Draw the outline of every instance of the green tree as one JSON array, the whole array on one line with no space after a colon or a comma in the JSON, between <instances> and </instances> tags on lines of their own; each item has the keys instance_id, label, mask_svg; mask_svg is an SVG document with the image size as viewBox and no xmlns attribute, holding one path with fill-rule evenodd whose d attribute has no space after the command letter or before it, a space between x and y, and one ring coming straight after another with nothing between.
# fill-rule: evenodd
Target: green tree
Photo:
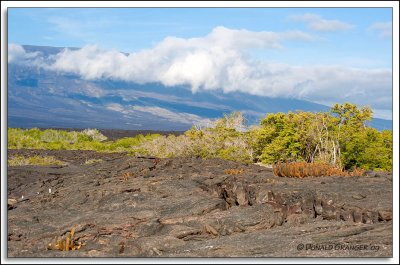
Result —
<instances>
[{"instance_id":1,"label":"green tree","mask_svg":"<svg viewBox=\"0 0 400 265\"><path fill-rule=\"evenodd\" d=\"M249 142L253 149L255 157L262 162L271 164L276 162L299 161L329 163L337 167L348 169L356 167L361 167L365 169L377 169L392 170L392 131L386 131L380 132L373 128L367 127L366 122L372 119L372 110L367 106L360 108L350 103L343 104L335 104L329 112L320 112L316 113L299 111L285 113L268 114L262 119L259 127L253 127L249 132Z\"/></svg>"},{"instance_id":2,"label":"green tree","mask_svg":"<svg viewBox=\"0 0 400 265\"><path fill-rule=\"evenodd\" d=\"M392 131L384 131L380 132L372 128L366 128L365 130L361 130L352 134L351 139L347 141L343 144L343 155L342 157L345 168L361 167L368 170L392 170Z\"/></svg>"}]
</instances>

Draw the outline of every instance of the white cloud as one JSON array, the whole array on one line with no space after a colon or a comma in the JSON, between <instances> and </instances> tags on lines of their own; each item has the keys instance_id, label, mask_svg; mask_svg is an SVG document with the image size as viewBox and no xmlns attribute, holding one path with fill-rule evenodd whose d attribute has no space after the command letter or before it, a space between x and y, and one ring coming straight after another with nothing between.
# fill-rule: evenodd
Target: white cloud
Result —
<instances>
[{"instance_id":1,"label":"white cloud","mask_svg":"<svg viewBox=\"0 0 400 265\"><path fill-rule=\"evenodd\" d=\"M28 60L33 59L37 57L39 53L37 52L30 53L25 51L25 50L21 45L12 43L8 45L8 62L14 62L23 63L27 61Z\"/></svg>"},{"instance_id":2,"label":"white cloud","mask_svg":"<svg viewBox=\"0 0 400 265\"><path fill-rule=\"evenodd\" d=\"M245 30L233 30L222 27L217 27L208 35L202 38L183 39L172 37L168 37L152 49L126 55L117 51L104 51L93 45L86 46L79 50L65 50L55 57L55 62L50 67L55 70L77 73L88 79L113 77L125 80L131 80L142 83L152 81L158 81L171 86L179 84L190 84L196 91L200 86L209 87L220 86L219 77L225 66L234 64L232 68L233 71L242 69L242 58L241 51L252 48L280 48L283 41L292 40L312 40L313 37L305 33L297 31L291 31L279 33L271 32L253 32Z\"/></svg>"},{"instance_id":3,"label":"white cloud","mask_svg":"<svg viewBox=\"0 0 400 265\"><path fill-rule=\"evenodd\" d=\"M291 16L290 18L294 21L303 22L305 22L310 29L317 31L325 31L330 32L344 30L353 29L354 25L344 22L337 20L327 20L318 15L309 13L305 13L307 14Z\"/></svg>"},{"instance_id":4,"label":"white cloud","mask_svg":"<svg viewBox=\"0 0 400 265\"><path fill-rule=\"evenodd\" d=\"M299 85L297 92L304 98L316 102L330 106L335 103L340 102L349 102L361 105L368 105L375 109L382 109L391 110L392 106L392 72L388 69L368 69L344 68L336 66L337 67L316 67L298 70L298 74L302 74L305 76L310 77L309 82L305 82L304 85ZM380 115L378 115L384 112L376 112L374 117L388 118Z\"/></svg>"},{"instance_id":5,"label":"white cloud","mask_svg":"<svg viewBox=\"0 0 400 265\"><path fill-rule=\"evenodd\" d=\"M392 36L392 22L379 22L372 24L369 28L369 30L375 30L379 32L380 33L380 37L385 38L391 38Z\"/></svg>"},{"instance_id":6,"label":"white cloud","mask_svg":"<svg viewBox=\"0 0 400 265\"><path fill-rule=\"evenodd\" d=\"M393 119L393 114L391 108L390 110L386 109L374 109L374 116L384 119L391 120Z\"/></svg>"},{"instance_id":7,"label":"white cloud","mask_svg":"<svg viewBox=\"0 0 400 265\"><path fill-rule=\"evenodd\" d=\"M203 37L186 39L173 37L166 38L153 48L126 55L115 50L103 50L90 44L78 50L70 50L66 49L53 57L51 63L41 63L48 69L76 73L87 79L110 78L140 83L153 82L159 82L167 86L184 85L191 86L193 92L200 90L212 90L221 89L225 92L238 91L255 95L305 99L310 101L329 104L346 101L364 105L369 105L374 109L385 109L390 110L392 105L392 96L391 69L361 69L338 66L315 65L311 66L292 65L272 63L251 58L245 51L252 48L266 48L273 49L281 47L284 41L295 40L308 41L314 39L309 35L299 31L279 32L255 32L244 30L234 30L221 27L217 27L209 34Z\"/></svg>"}]
</instances>

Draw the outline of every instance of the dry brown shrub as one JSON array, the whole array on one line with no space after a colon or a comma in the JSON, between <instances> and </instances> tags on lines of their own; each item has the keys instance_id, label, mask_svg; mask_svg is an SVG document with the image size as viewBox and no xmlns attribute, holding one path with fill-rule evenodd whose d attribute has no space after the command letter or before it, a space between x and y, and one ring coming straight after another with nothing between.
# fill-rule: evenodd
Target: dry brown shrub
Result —
<instances>
[{"instance_id":1,"label":"dry brown shrub","mask_svg":"<svg viewBox=\"0 0 400 265\"><path fill-rule=\"evenodd\" d=\"M51 250L69 251L70 250L79 250L84 244L80 241L76 241L74 238L75 232L75 228L72 228L71 231L66 233L64 237L56 237L53 243L48 244L48 249Z\"/></svg>"},{"instance_id":2,"label":"dry brown shrub","mask_svg":"<svg viewBox=\"0 0 400 265\"><path fill-rule=\"evenodd\" d=\"M131 177L135 175L131 172L125 172L118 178L122 181L126 181L130 178L128 177Z\"/></svg>"},{"instance_id":3,"label":"dry brown shrub","mask_svg":"<svg viewBox=\"0 0 400 265\"><path fill-rule=\"evenodd\" d=\"M273 172L275 176L278 176L278 172L280 171L280 164L275 164L273 167Z\"/></svg>"},{"instance_id":4,"label":"dry brown shrub","mask_svg":"<svg viewBox=\"0 0 400 265\"><path fill-rule=\"evenodd\" d=\"M290 163L278 163L273 165L273 171L274 175L282 177L302 178L311 176L315 177L328 176L363 176L364 170L357 168L350 172L344 171L341 169L325 163L315 162L317 163L297 162L292 162Z\"/></svg>"},{"instance_id":5,"label":"dry brown shrub","mask_svg":"<svg viewBox=\"0 0 400 265\"><path fill-rule=\"evenodd\" d=\"M356 168L351 172L349 172L349 176L364 176L362 175L366 172L362 169L360 168Z\"/></svg>"}]
</instances>

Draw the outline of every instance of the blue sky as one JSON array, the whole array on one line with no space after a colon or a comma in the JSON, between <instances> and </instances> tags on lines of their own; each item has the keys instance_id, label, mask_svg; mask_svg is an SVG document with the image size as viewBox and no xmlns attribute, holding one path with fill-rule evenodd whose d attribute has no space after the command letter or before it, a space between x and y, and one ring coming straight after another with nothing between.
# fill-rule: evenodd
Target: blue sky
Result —
<instances>
[{"instance_id":1,"label":"blue sky","mask_svg":"<svg viewBox=\"0 0 400 265\"><path fill-rule=\"evenodd\" d=\"M361 105L369 105L374 109L375 116L390 119L392 114L392 8L386 8L9 8L8 13L8 34L9 48L9 59L20 58L50 69L78 73L85 79L113 78L142 83L149 82L160 82L167 86L189 85L194 93L198 90L222 89L226 92L239 91L251 94L275 97L291 97L328 105L335 103L350 102ZM80 51L65 53L57 57L54 63L47 65L33 54L24 54L22 47L14 46L25 44L64 47L80 47ZM130 53L128 57L121 56L120 52Z\"/></svg>"},{"instance_id":2,"label":"blue sky","mask_svg":"<svg viewBox=\"0 0 400 265\"><path fill-rule=\"evenodd\" d=\"M388 8L10 8L8 15L8 35L10 43L72 47L81 47L87 44L97 44L103 48L112 48L127 52L133 52L151 47L166 37L173 36L184 38L188 38L204 36L217 26L222 26L234 29L245 29L253 31L273 31L300 30L315 35L316 41L309 43L288 43L282 50L266 51L257 51L257 55L278 62L302 64L342 64L358 67L391 67L392 50L390 37L380 37L380 31L369 28L375 23L392 22L392 10ZM351 29L335 32L316 32L309 28L306 23L297 21L290 17L305 14L313 14L321 16L324 20L339 20L355 26Z\"/></svg>"}]
</instances>

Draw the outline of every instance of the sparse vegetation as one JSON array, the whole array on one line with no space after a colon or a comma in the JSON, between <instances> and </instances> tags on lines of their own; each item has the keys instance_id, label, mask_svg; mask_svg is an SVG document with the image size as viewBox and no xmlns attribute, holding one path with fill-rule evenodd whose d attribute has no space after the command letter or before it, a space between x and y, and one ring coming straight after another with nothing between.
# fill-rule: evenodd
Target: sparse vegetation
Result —
<instances>
[{"instance_id":1,"label":"sparse vegetation","mask_svg":"<svg viewBox=\"0 0 400 265\"><path fill-rule=\"evenodd\" d=\"M100 159L88 159L90 160L86 160L84 164L87 165L98 163L102 162L104 160Z\"/></svg>"},{"instance_id":2,"label":"sparse vegetation","mask_svg":"<svg viewBox=\"0 0 400 265\"><path fill-rule=\"evenodd\" d=\"M273 171L274 175L282 177L288 177L299 178L310 177L333 176L363 176L364 170L357 168L352 171L344 171L344 170L325 163L318 162L314 163L300 162L293 162L291 163L278 163L273 166Z\"/></svg>"},{"instance_id":3,"label":"sparse vegetation","mask_svg":"<svg viewBox=\"0 0 400 265\"><path fill-rule=\"evenodd\" d=\"M107 140L107 137L102 134L96 129L86 129L82 131L82 134L87 135L89 138L89 140L97 141L101 142Z\"/></svg>"},{"instance_id":4,"label":"sparse vegetation","mask_svg":"<svg viewBox=\"0 0 400 265\"><path fill-rule=\"evenodd\" d=\"M151 141L143 141L135 150L136 153L150 155L163 158L181 156L189 156L207 158L220 158L228 160L246 162L252 162L254 158L252 149L247 140L248 133L236 130L243 126L244 117L241 113L235 112L220 119L215 122L213 127L203 128L193 127L182 135L178 136L171 135L167 136L161 136L157 137Z\"/></svg>"},{"instance_id":5,"label":"sparse vegetation","mask_svg":"<svg viewBox=\"0 0 400 265\"><path fill-rule=\"evenodd\" d=\"M135 175L131 172L125 172L118 178L122 181L127 181L129 178L134 176Z\"/></svg>"},{"instance_id":6,"label":"sparse vegetation","mask_svg":"<svg viewBox=\"0 0 400 265\"><path fill-rule=\"evenodd\" d=\"M226 169L224 170L224 174L233 175L237 175L243 173L245 170L243 168L239 168L237 169Z\"/></svg>"},{"instance_id":7,"label":"sparse vegetation","mask_svg":"<svg viewBox=\"0 0 400 265\"><path fill-rule=\"evenodd\" d=\"M215 121L210 127L202 128L194 126L183 134L178 136L172 135L164 136L157 134L142 135L110 141L96 129L87 129L80 132L69 132L58 130L40 130L36 128L26 130L8 128L8 149L15 149L25 148L31 149L74 150L94 150L100 152L128 152L133 155L149 155L161 158L176 157L188 157L217 158L248 163L255 162L272 165L277 163L298 162L304 162L308 168L311 162L318 167L328 165L332 168L349 171L359 168L366 170L392 170L392 132L387 130L381 131L366 126L366 122L372 118L372 110L368 107L359 108L351 103L335 104L329 112L305 112L301 111L285 113L267 114L261 121L259 126L246 127L244 116L239 112L235 112ZM88 165L97 161L87 161ZM295 171L295 175L302 174Z\"/></svg>"},{"instance_id":8,"label":"sparse vegetation","mask_svg":"<svg viewBox=\"0 0 400 265\"><path fill-rule=\"evenodd\" d=\"M72 228L71 231L66 233L64 237L56 237L53 243L49 243L47 247L48 250L58 250L62 251L79 250L84 244L80 241L78 241L74 239L75 233L75 228Z\"/></svg>"},{"instance_id":9,"label":"sparse vegetation","mask_svg":"<svg viewBox=\"0 0 400 265\"><path fill-rule=\"evenodd\" d=\"M16 166L35 165L41 166L56 165L66 165L66 163L62 161L56 159L55 157L51 156L38 156L33 156L28 157L20 156L15 156L11 157L8 161L8 165L11 166Z\"/></svg>"},{"instance_id":10,"label":"sparse vegetation","mask_svg":"<svg viewBox=\"0 0 400 265\"><path fill-rule=\"evenodd\" d=\"M152 134L144 136L140 134L134 137L128 138L122 138L115 141L106 141L107 137L103 135L96 129L86 129L80 132L74 131L69 132L61 130L55 130L51 129L41 130L37 128L28 129L10 128L8 130L8 149L36 149L59 150L92 150L100 152L131 152L133 148L142 142L151 140L159 136L158 134Z\"/></svg>"}]
</instances>

